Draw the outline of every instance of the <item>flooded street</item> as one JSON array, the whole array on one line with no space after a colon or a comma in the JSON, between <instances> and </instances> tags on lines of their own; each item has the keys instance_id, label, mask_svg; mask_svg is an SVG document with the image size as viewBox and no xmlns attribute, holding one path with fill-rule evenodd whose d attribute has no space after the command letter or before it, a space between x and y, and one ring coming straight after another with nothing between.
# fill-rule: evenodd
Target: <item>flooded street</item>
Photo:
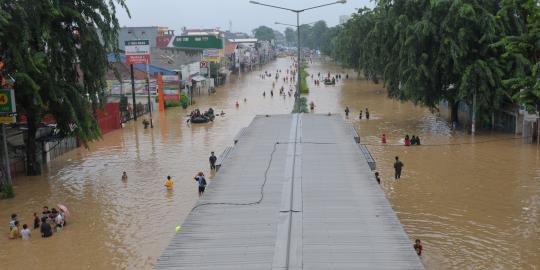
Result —
<instances>
[{"instance_id":1,"label":"flooded street","mask_svg":"<svg viewBox=\"0 0 540 270\"><path fill-rule=\"evenodd\" d=\"M0 201L0 224L6 232L10 214L17 213L21 222L31 225L33 212L41 212L43 206L56 207L57 202L67 205L71 212L65 231L43 240L35 230L30 241L8 241L4 236L0 241L0 262L14 269L152 269L155 262L197 200L197 186L192 177L200 170L210 176L208 157L212 150L218 155L228 146L232 145L234 137L242 127L248 126L254 115L291 113L294 98L278 96L282 80L277 83L272 99L269 94L272 84L272 79L260 79L261 70L234 76L212 96L195 96L196 106L202 110L212 107L216 112L225 111L213 123L187 126L185 122L188 110L172 108L154 116L155 129L143 129L141 122L128 124L125 128L106 134L102 141L91 144L89 150L79 149L66 154L52 162L41 177L15 178L16 199ZM428 269L540 269L540 150L536 146L524 145L510 134L483 134L473 137L461 131L452 131L445 120L437 117L424 108L387 99L382 84L377 85L361 80L341 80L336 86L315 86L308 80L311 90L307 101L314 101L317 113L342 113L346 105L352 110L348 120L357 128L364 144L368 144L382 177L382 187L411 239L419 238L423 241L424 249L423 261ZM345 72L331 63L315 62L308 69L309 73ZM394 181L392 164L395 156L399 156L405 165L401 181ZM274 73L278 68L284 71L290 66L291 60L282 58L262 68ZM401 140L406 134L419 135L424 146L404 147ZM166 191L163 186L167 175L171 175L176 184L173 192ZM371 120L358 120L358 113L367 107L371 113ZM381 146L380 137L385 132L389 144ZM129 178L125 183L121 181L122 171L126 171Z\"/></svg>"}]
</instances>

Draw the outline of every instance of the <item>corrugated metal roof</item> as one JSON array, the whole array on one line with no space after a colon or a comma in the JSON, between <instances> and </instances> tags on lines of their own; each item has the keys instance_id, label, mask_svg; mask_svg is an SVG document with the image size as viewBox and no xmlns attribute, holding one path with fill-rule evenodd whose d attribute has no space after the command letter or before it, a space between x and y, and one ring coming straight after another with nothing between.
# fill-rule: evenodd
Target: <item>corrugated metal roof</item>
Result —
<instances>
[{"instance_id":1,"label":"corrugated metal roof","mask_svg":"<svg viewBox=\"0 0 540 270\"><path fill-rule=\"evenodd\" d=\"M376 181L364 157L354 141L354 135L339 116L303 114L299 115L259 116L244 131L197 207L192 210L182 226L182 231L176 235L157 263L157 269L424 269L401 225Z\"/></svg>"}]
</instances>

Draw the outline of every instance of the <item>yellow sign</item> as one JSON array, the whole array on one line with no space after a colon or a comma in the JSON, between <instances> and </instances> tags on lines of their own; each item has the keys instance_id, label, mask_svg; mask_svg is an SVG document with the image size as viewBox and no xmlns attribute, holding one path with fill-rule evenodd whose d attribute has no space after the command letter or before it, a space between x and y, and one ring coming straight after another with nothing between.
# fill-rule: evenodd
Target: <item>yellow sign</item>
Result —
<instances>
[{"instance_id":1,"label":"yellow sign","mask_svg":"<svg viewBox=\"0 0 540 270\"><path fill-rule=\"evenodd\" d=\"M203 57L202 61L207 62L220 62L220 57Z\"/></svg>"},{"instance_id":2,"label":"yellow sign","mask_svg":"<svg viewBox=\"0 0 540 270\"><path fill-rule=\"evenodd\" d=\"M8 124L15 123L16 121L16 120L15 116L0 116L0 123L4 124Z\"/></svg>"},{"instance_id":3,"label":"yellow sign","mask_svg":"<svg viewBox=\"0 0 540 270\"><path fill-rule=\"evenodd\" d=\"M9 101L9 97L4 93L0 93L0 105L4 105L8 103Z\"/></svg>"}]
</instances>

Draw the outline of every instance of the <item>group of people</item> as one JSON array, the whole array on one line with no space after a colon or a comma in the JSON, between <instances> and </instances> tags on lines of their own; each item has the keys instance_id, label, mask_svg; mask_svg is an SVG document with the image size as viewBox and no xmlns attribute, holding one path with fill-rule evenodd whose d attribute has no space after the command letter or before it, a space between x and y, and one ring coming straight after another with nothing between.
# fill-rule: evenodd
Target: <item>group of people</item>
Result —
<instances>
[{"instance_id":1,"label":"group of people","mask_svg":"<svg viewBox=\"0 0 540 270\"><path fill-rule=\"evenodd\" d=\"M203 172L198 172L196 176L194 178L197 183L198 181L198 192L200 198L203 194L207 185L207 183L205 178ZM167 190L173 190L174 182L172 179L173 178L169 175L166 180L164 184L164 185Z\"/></svg>"},{"instance_id":2,"label":"group of people","mask_svg":"<svg viewBox=\"0 0 540 270\"><path fill-rule=\"evenodd\" d=\"M59 208L58 210L55 208L50 209L44 205L43 210L41 217L37 213L33 213L33 230L39 230L41 237L46 238L53 236L53 231L60 232L66 225L66 209ZM8 238L12 240L18 239L29 240L32 234L28 224L23 224L21 229L17 214L11 214L11 219L8 226L9 232Z\"/></svg>"},{"instance_id":3,"label":"group of people","mask_svg":"<svg viewBox=\"0 0 540 270\"><path fill-rule=\"evenodd\" d=\"M201 171L195 175L194 179L197 183L198 189L198 194L200 198L204 193L207 185L207 182L203 172ZM215 171L216 170L216 166L217 158L212 150L210 157L209 158L210 167L211 171ZM168 190L172 190L174 185L174 181L173 181L171 176L169 175L166 180L164 184L165 188ZM127 180L127 176L125 172L124 171L122 178L124 181L124 176Z\"/></svg>"},{"instance_id":4,"label":"group of people","mask_svg":"<svg viewBox=\"0 0 540 270\"><path fill-rule=\"evenodd\" d=\"M411 139L407 134L404 139L404 145L407 146L421 145L421 144L419 136L412 135Z\"/></svg>"},{"instance_id":5,"label":"group of people","mask_svg":"<svg viewBox=\"0 0 540 270\"><path fill-rule=\"evenodd\" d=\"M292 97L294 90L293 92L292 86L295 82L295 76L296 72L293 70L291 65L291 70L287 69L285 73L288 74L283 76L283 79L284 85L281 86L279 90L279 95L283 96L284 100L287 96ZM271 97L275 96L274 95L274 90L276 86L276 82L278 82L279 76L279 74L283 72L281 69L277 69L276 72L275 81L272 81L272 87L270 91L269 92ZM272 74L265 70L264 74L261 74L261 78L263 78L271 76L271 75ZM286 83L290 83L288 91L284 88ZM262 94L263 97L266 97L266 91L263 91ZM235 107L239 107L238 101ZM292 75L290 77L287 75Z\"/></svg>"},{"instance_id":6,"label":"group of people","mask_svg":"<svg viewBox=\"0 0 540 270\"><path fill-rule=\"evenodd\" d=\"M370 118L370 113L368 108L365 108L365 116L368 121ZM346 118L350 117L349 116L350 110L348 106L346 106L345 111L344 109ZM360 110L359 115L359 116L360 121L363 117L364 111Z\"/></svg>"}]
</instances>

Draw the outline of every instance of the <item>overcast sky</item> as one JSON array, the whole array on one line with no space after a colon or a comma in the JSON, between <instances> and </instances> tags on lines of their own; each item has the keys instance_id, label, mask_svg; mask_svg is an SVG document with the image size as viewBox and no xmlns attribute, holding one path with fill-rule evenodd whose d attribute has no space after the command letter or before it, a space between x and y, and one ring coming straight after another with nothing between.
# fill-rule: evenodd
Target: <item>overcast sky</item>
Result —
<instances>
[{"instance_id":1,"label":"overcast sky","mask_svg":"<svg viewBox=\"0 0 540 270\"><path fill-rule=\"evenodd\" d=\"M119 10L117 15L121 26L166 26L174 30L179 30L183 27L192 28L212 28L219 27L223 30L228 30L230 20L233 32L246 32L251 34L251 30L261 25L266 25L283 32L286 26L274 25L276 21L284 23L296 24L296 16L293 12L250 4L248 0L126 0L131 15L130 19L124 10ZM339 16L353 14L355 8L360 8L365 6L372 7L372 0L348 0L346 4L338 4L307 11L300 14L300 23L309 23L319 20L325 20L330 27L339 23ZM328 3L334 0L260 0L258 2L296 9L301 9Z\"/></svg>"}]
</instances>

